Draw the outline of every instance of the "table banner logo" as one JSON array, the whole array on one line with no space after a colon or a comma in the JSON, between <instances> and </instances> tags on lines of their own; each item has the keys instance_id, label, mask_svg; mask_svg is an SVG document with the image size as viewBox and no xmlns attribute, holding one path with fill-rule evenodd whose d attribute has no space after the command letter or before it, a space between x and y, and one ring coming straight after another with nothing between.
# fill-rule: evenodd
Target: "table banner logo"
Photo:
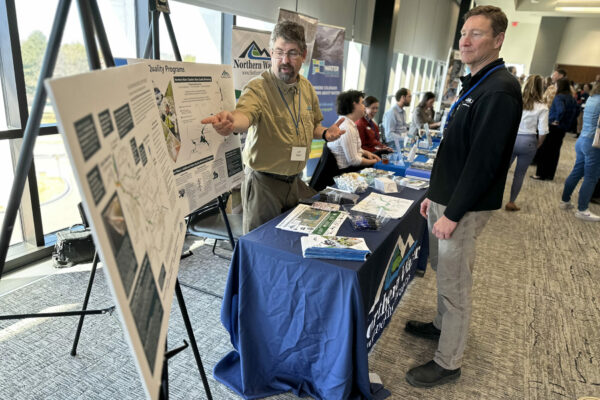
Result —
<instances>
[{"instance_id":1,"label":"table banner logo","mask_svg":"<svg viewBox=\"0 0 600 400\"><path fill-rule=\"evenodd\" d=\"M413 238L412 234L408 234L406 240L400 235L389 261L385 272L380 282L376 296L368 316L367 339L367 347L369 350L381 334L389 322L397 305L405 291L414 274L418 261L421 243Z\"/></svg>"}]
</instances>

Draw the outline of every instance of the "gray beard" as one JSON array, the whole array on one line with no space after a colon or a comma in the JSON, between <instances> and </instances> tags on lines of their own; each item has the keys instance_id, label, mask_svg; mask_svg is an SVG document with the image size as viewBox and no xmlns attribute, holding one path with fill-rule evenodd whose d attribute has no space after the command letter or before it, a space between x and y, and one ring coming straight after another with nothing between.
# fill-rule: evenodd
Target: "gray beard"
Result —
<instances>
[{"instance_id":1,"label":"gray beard","mask_svg":"<svg viewBox=\"0 0 600 400\"><path fill-rule=\"evenodd\" d=\"M293 73L285 73L279 70L278 69L277 74L278 78L285 82L285 83L290 84L296 82L298 74Z\"/></svg>"}]
</instances>

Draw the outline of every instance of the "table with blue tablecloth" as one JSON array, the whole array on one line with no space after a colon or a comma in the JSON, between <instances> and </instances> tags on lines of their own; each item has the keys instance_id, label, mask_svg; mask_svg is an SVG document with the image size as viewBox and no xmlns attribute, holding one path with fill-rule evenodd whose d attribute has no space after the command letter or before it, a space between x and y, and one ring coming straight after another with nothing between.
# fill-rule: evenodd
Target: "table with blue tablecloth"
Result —
<instances>
[{"instance_id":1,"label":"table with blue tablecloth","mask_svg":"<svg viewBox=\"0 0 600 400\"><path fill-rule=\"evenodd\" d=\"M240 238L233 255L221 311L221 321L229 333L234 350L227 354L214 368L214 377L248 400L290 391L299 396L309 395L316 399L360 399L383 398L385 390L374 393L369 382L367 353L381 334L418 266L423 267L427 259L427 238L426 221L418 211L425 192L406 188L395 195L415 201L402 218L388 222L380 231L354 231L347 219L339 230L338 236L362 236L373 253L365 262L358 262L302 258L300 234L274 228L287 214L278 217Z\"/></svg>"}]
</instances>

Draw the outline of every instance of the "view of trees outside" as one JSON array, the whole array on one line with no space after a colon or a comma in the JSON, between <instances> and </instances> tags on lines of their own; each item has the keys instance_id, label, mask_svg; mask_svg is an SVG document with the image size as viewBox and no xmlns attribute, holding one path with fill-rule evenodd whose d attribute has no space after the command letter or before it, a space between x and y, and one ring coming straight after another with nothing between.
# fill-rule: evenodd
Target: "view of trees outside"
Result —
<instances>
[{"instance_id":1,"label":"view of trees outside","mask_svg":"<svg viewBox=\"0 0 600 400\"><path fill-rule=\"evenodd\" d=\"M42 136L37 139L34 154L44 233L50 233L80 222L76 206L80 198L61 135ZM185 61L203 63L221 63L221 13L171 0L170 5L172 20L178 45ZM59 0L16 0L16 7L25 81L27 101L31 109L37 86L42 63ZM113 57L136 58L136 53L134 0L103 0L98 3ZM70 8L53 76L60 77L89 71L77 5L74 1ZM161 58L174 60L172 48L163 18L161 18ZM3 167L13 171L8 140L0 141L0 159ZM55 124L56 119L49 99L44 109L42 124ZM12 174L2 174L0 185L7 187L12 186ZM0 200L0 220L4 218L3 209L7 203L8 189ZM5 113L1 108L0 129L6 128ZM22 241L20 226L14 229L19 232L14 234L12 239Z\"/></svg>"},{"instance_id":2,"label":"view of trees outside","mask_svg":"<svg viewBox=\"0 0 600 400\"><path fill-rule=\"evenodd\" d=\"M81 200L61 135L38 136L34 151L34 156L40 201L44 234L60 230L81 222L76 206ZM31 108L37 86L42 63L57 5L57 0L46 0L42 2L35 0L17 0L16 5L27 98L28 103ZM98 3L112 53L116 57L135 57L135 28L134 19L135 13L133 0L105 0ZM76 3L72 3L62 40L53 77L61 77L89 71L86 52ZM56 120L52 106L49 99L44 109L42 124L55 124Z\"/></svg>"}]
</instances>

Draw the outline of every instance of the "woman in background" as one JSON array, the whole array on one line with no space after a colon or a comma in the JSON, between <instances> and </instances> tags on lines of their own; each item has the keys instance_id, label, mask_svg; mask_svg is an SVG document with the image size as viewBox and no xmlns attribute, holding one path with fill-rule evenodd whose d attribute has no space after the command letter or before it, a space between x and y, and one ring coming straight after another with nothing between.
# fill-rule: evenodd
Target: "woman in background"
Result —
<instances>
[{"instance_id":1,"label":"woman in background","mask_svg":"<svg viewBox=\"0 0 600 400\"><path fill-rule=\"evenodd\" d=\"M411 124L413 125L413 129L418 129L423 128L423 124L427 123L431 129L437 128L440 126L440 122L434 122L434 115L433 104L435 101L435 94L431 92L426 92L423 96L421 101L414 110Z\"/></svg>"},{"instance_id":2,"label":"woman in background","mask_svg":"<svg viewBox=\"0 0 600 400\"><path fill-rule=\"evenodd\" d=\"M546 105L543 101L543 78L539 75L532 75L526 80L523 90L523 111L520 124L511 159L511 166L516 157L517 163L511 187L509 202L505 206L506 211L516 211L520 210L515 201L521 189L522 185L527 169L535 155L537 150L542 144L548 132L548 117L549 111Z\"/></svg>"},{"instance_id":3,"label":"woman in background","mask_svg":"<svg viewBox=\"0 0 600 400\"><path fill-rule=\"evenodd\" d=\"M589 203L600 175L600 148L596 148L592 146L593 141L596 130L600 130L600 84L597 82L591 91L587 100L583 116L583 124L581 133L575 145L576 155L576 159L575 164L570 174L565 181L560 207L562 209L569 209L573 207L570 201L572 193L583 176L583 181L579 190L578 205L575 217L589 221L600 222L600 216L591 213L589 209Z\"/></svg>"},{"instance_id":4,"label":"woman in background","mask_svg":"<svg viewBox=\"0 0 600 400\"><path fill-rule=\"evenodd\" d=\"M379 107L379 101L373 96L368 96L364 99L365 115L356 122L356 126L358 130L361 142L361 148L378 155L392 153L393 149L383 144L380 139L380 132L379 127L374 120L374 118L378 111Z\"/></svg>"},{"instance_id":5,"label":"woman in background","mask_svg":"<svg viewBox=\"0 0 600 400\"><path fill-rule=\"evenodd\" d=\"M345 130L345 134L341 135L337 140L327 143L328 147L334 156L341 173L357 171L365 167L370 166L381 160L378 156L367 150L361 149L361 140L355 123L365 115L365 107L363 103L363 99L364 93L356 90L349 90L339 94L337 98L337 112L344 121L340 126L340 129Z\"/></svg>"},{"instance_id":6,"label":"woman in background","mask_svg":"<svg viewBox=\"0 0 600 400\"><path fill-rule=\"evenodd\" d=\"M550 108L549 115L549 132L545 141L538 151L536 175L532 176L533 179L542 180L553 180L560 156L560 150L565 134L572 124L576 116L577 106L571 92L569 81L563 78L556 81L556 94Z\"/></svg>"}]
</instances>

